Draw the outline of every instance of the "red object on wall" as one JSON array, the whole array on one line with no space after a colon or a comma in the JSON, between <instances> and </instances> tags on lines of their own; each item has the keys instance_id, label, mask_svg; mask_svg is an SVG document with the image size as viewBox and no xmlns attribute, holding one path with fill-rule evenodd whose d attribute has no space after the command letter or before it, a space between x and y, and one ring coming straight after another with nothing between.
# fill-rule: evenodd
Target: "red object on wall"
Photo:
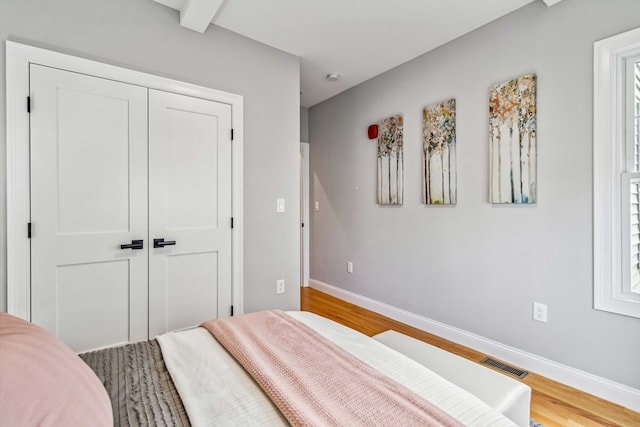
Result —
<instances>
[{"instance_id":1,"label":"red object on wall","mask_svg":"<svg viewBox=\"0 0 640 427\"><path fill-rule=\"evenodd\" d=\"M378 134L378 126L377 124L373 124L368 127L368 135L369 139L373 139L377 138Z\"/></svg>"}]
</instances>

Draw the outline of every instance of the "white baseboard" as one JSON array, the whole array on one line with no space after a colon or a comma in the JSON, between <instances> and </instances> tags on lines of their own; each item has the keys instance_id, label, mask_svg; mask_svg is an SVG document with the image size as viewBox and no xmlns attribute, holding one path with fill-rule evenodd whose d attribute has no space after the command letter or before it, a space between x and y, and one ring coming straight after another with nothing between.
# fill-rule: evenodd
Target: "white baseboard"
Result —
<instances>
[{"instance_id":1,"label":"white baseboard","mask_svg":"<svg viewBox=\"0 0 640 427\"><path fill-rule=\"evenodd\" d=\"M573 368L463 330L404 310L399 308L337 287L311 278L308 283L310 287L357 305L406 324L492 356L543 376L628 408L634 411L640 412L640 390Z\"/></svg>"}]
</instances>

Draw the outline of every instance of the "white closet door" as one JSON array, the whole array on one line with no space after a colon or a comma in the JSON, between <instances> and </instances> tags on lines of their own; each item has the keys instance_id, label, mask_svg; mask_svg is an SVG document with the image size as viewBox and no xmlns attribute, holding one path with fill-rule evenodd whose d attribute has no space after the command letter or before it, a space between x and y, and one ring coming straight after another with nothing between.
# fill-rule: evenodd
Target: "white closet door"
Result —
<instances>
[{"instance_id":1,"label":"white closet door","mask_svg":"<svg viewBox=\"0 0 640 427\"><path fill-rule=\"evenodd\" d=\"M31 242L32 269L31 286L31 320L54 333L78 352L114 344L146 339L148 334L148 302L147 179L147 89L103 79L31 64L30 77L32 102L31 121L31 189L33 236ZM121 244L131 244L133 240L144 240L144 250L121 249Z\"/></svg>"},{"instance_id":2,"label":"white closet door","mask_svg":"<svg viewBox=\"0 0 640 427\"><path fill-rule=\"evenodd\" d=\"M230 315L231 300L231 105L158 91L149 90L149 224L150 254L149 301L150 337L169 331L195 326L208 319ZM166 246L153 248L154 239L163 239Z\"/></svg>"}]
</instances>

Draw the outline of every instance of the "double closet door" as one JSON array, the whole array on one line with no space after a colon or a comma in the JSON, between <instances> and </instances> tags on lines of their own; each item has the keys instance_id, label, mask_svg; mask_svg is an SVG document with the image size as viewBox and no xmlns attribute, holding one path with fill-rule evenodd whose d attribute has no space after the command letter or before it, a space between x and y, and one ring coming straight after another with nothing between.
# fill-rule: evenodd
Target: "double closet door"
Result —
<instances>
[{"instance_id":1,"label":"double closet door","mask_svg":"<svg viewBox=\"0 0 640 427\"><path fill-rule=\"evenodd\" d=\"M207 319L229 315L231 303L231 107L227 104L159 91L115 81L37 65L30 65L31 115L31 321L51 331L78 352L123 343L147 339L164 332L194 326Z\"/></svg>"}]
</instances>

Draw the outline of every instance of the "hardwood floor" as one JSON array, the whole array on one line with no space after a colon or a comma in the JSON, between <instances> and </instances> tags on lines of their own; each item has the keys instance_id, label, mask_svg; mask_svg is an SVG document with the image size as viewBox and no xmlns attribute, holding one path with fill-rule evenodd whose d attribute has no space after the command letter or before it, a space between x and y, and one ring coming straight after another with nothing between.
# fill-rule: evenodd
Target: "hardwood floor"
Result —
<instances>
[{"instance_id":1,"label":"hardwood floor","mask_svg":"<svg viewBox=\"0 0 640 427\"><path fill-rule=\"evenodd\" d=\"M563 426L640 426L640 414L623 407L530 372L522 381L532 388L531 417L546 427ZM466 358L478 363L485 355L476 351L404 324L310 288L301 288L301 310L313 312L338 322L370 336L392 329Z\"/></svg>"}]
</instances>

